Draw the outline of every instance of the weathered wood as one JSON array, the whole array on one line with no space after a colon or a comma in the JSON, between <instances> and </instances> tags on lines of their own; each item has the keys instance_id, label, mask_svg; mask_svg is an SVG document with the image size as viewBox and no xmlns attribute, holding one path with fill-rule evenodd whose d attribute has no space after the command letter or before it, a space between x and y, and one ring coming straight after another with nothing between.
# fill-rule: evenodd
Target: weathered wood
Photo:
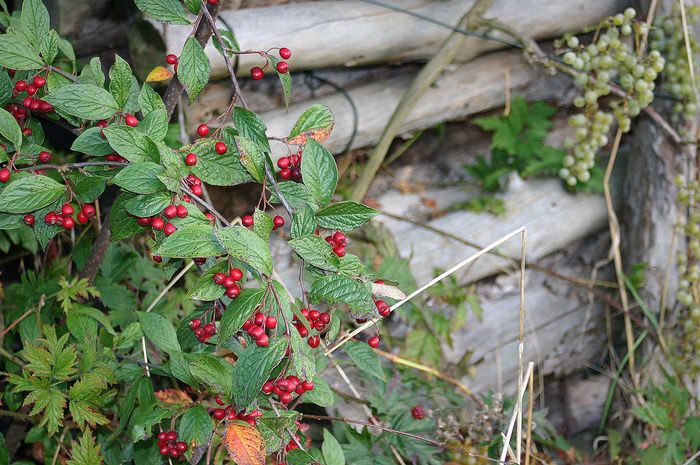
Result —
<instances>
[{"instance_id":1,"label":"weathered wood","mask_svg":"<svg viewBox=\"0 0 700 465\"><path fill-rule=\"evenodd\" d=\"M450 33L446 28L406 14L358 1L316 1L224 12L223 17L233 28L242 49L264 50L285 45L294 52L290 62L292 70L319 68L333 66L350 66L391 61L398 62L429 58ZM594 24L605 16L621 11L632 2L625 0L496 0L485 17L497 19L524 36L536 39L559 36L566 32L577 31ZM391 0L391 4L451 25L468 10L474 0ZM168 53L179 53L189 32L189 27L169 26L163 30ZM470 56L503 47L502 44L470 37L464 49L464 54ZM226 76L225 64L211 44L207 49L214 77ZM242 55L241 70L245 73L252 66L260 64L260 56Z\"/></svg>"},{"instance_id":2,"label":"weathered wood","mask_svg":"<svg viewBox=\"0 0 700 465\"><path fill-rule=\"evenodd\" d=\"M401 126L402 132L433 126L443 121L461 118L504 105L507 83L513 95L520 95L533 100L558 100L561 104L570 100L571 79L566 76L545 76L542 70L529 66L518 52L504 51L481 57L465 65L456 66L445 73L432 88L427 91ZM358 124L352 146L356 148L370 145L376 142L413 76L412 73L351 89L349 94L356 106L358 115ZM261 114L267 125L269 136L286 136L300 114L312 104L321 103L329 106L336 118L335 128L326 144L331 151L338 152L344 149L353 134L353 111L346 98L340 92L334 94ZM282 145L272 147L281 153Z\"/></svg>"}]
</instances>

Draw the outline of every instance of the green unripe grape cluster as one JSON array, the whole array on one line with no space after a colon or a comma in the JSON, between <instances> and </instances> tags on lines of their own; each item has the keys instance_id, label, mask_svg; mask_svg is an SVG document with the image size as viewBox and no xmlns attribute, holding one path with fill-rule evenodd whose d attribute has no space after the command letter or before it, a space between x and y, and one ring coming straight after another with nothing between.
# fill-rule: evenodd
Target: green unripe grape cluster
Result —
<instances>
[{"instance_id":1,"label":"green unripe grape cluster","mask_svg":"<svg viewBox=\"0 0 700 465\"><path fill-rule=\"evenodd\" d=\"M679 123L694 116L698 110L698 103L693 87L700 85L698 79L694 82L689 70L688 56L679 6L674 2L673 8L670 14L658 16L650 35L649 47L666 58L667 64L663 74L662 90L678 100L673 109L672 122ZM693 26L700 18L700 8L690 6L686 9L689 32L688 39L693 56L697 54L700 50L697 40L693 33Z\"/></svg>"},{"instance_id":2,"label":"green unripe grape cluster","mask_svg":"<svg viewBox=\"0 0 700 465\"><path fill-rule=\"evenodd\" d=\"M658 51L638 55L636 47L640 38L648 32L646 24L635 22L636 11L629 7L623 13L610 17L603 21L591 44L583 45L576 36L566 37L562 43L567 49L563 55L563 62L578 72L573 82L580 92L573 102L581 112L570 117L568 123L574 130L573 137L565 140L565 147L569 153L564 159L559 174L569 186L587 182L591 176L591 170L595 165L597 152L608 143L608 136L615 121L624 133L631 129L631 120L654 100L655 81L664 68L665 60ZM626 93L624 97L612 93L613 83Z\"/></svg>"},{"instance_id":3,"label":"green unripe grape cluster","mask_svg":"<svg viewBox=\"0 0 700 465\"><path fill-rule=\"evenodd\" d=\"M700 372L700 360L698 356L700 352L700 181L687 182L681 175L674 180L679 189L678 198L679 202L688 212L688 221L679 227L681 235L685 237L687 244L687 252L679 253L677 257L677 269L679 277L678 287L676 298L683 310L680 318L680 348L685 360L689 361L686 367L689 373L694 375Z\"/></svg>"}]
</instances>

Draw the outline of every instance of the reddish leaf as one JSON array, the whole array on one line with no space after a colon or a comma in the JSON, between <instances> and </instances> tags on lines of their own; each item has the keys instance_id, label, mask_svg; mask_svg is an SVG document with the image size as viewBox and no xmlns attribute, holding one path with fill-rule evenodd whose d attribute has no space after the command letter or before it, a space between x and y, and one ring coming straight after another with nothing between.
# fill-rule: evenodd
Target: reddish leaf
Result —
<instances>
[{"instance_id":1,"label":"reddish leaf","mask_svg":"<svg viewBox=\"0 0 700 465\"><path fill-rule=\"evenodd\" d=\"M262 438L258 430L254 427L234 422L227 424L222 440L228 451L230 458L238 465L265 465L265 446Z\"/></svg>"}]
</instances>

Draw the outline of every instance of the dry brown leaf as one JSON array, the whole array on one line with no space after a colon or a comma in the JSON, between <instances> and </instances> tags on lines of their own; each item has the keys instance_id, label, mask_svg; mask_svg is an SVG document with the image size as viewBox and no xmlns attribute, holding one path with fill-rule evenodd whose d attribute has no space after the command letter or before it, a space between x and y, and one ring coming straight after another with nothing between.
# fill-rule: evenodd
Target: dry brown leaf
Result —
<instances>
[{"instance_id":1,"label":"dry brown leaf","mask_svg":"<svg viewBox=\"0 0 700 465\"><path fill-rule=\"evenodd\" d=\"M193 401L189 395L185 392L181 390L177 389L163 389L155 392L155 397L160 401L169 404L183 405L187 405L193 403Z\"/></svg>"}]
</instances>

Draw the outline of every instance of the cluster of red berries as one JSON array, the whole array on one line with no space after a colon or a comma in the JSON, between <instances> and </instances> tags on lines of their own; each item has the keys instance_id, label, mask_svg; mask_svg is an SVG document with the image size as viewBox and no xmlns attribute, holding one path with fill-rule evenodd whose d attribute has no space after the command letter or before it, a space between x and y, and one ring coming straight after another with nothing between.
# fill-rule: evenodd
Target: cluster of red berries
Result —
<instances>
[{"instance_id":1,"label":"cluster of red berries","mask_svg":"<svg viewBox=\"0 0 700 465\"><path fill-rule=\"evenodd\" d=\"M228 275L220 272L213 275L213 282L226 288L225 295L232 299L237 297L242 292L238 282L240 282L244 275L242 271L238 268L232 268L228 271Z\"/></svg>"},{"instance_id":2,"label":"cluster of red berries","mask_svg":"<svg viewBox=\"0 0 700 465\"><path fill-rule=\"evenodd\" d=\"M285 61L291 57L291 50L287 48L283 47L279 49L279 55L284 60L277 62L275 67L277 71L281 74L286 74L289 69L289 64ZM264 68L257 66L251 68L250 73L253 80L260 80L264 77L265 71L268 65L267 63Z\"/></svg>"},{"instance_id":3,"label":"cluster of red berries","mask_svg":"<svg viewBox=\"0 0 700 465\"><path fill-rule=\"evenodd\" d=\"M43 221L48 225L62 226L64 229L69 230L74 228L76 219L79 224L85 224L96 214L96 210L94 206L90 204L83 204L74 221L73 217L76 211L70 203L64 203L59 211L51 211L46 214ZM32 227L35 223L35 218L33 214L26 214L23 219L24 223Z\"/></svg>"},{"instance_id":4,"label":"cluster of red berries","mask_svg":"<svg viewBox=\"0 0 700 465\"><path fill-rule=\"evenodd\" d=\"M159 451L162 456L169 456L173 458L177 458L183 455L188 449L188 445L182 441L178 441L178 433L175 431L164 431L157 435Z\"/></svg>"},{"instance_id":5,"label":"cluster of red berries","mask_svg":"<svg viewBox=\"0 0 700 465\"><path fill-rule=\"evenodd\" d=\"M285 225L285 221L283 217L277 214L273 219L273 230L277 230ZM245 215L241 217L242 225L246 227L252 227L254 224L254 217L251 215Z\"/></svg>"},{"instance_id":6,"label":"cluster of red berries","mask_svg":"<svg viewBox=\"0 0 700 465\"><path fill-rule=\"evenodd\" d=\"M162 216L144 217L136 217L137 224L142 227L150 227L155 231L162 231L166 236L170 236L177 230L176 226L169 221L166 221L176 218L186 218L189 214L188 209L183 204L177 205L170 204L163 211Z\"/></svg>"},{"instance_id":7,"label":"cluster of red berries","mask_svg":"<svg viewBox=\"0 0 700 465\"><path fill-rule=\"evenodd\" d=\"M246 422L252 426L257 425L257 418L262 417L262 413L258 408L246 414L245 411L236 412L233 405L226 406L218 395L216 399L217 404L225 408L214 408L211 412L213 418L220 421L225 419L230 420L240 420Z\"/></svg>"},{"instance_id":8,"label":"cluster of red berries","mask_svg":"<svg viewBox=\"0 0 700 465\"><path fill-rule=\"evenodd\" d=\"M254 315L252 319L248 319L242 326L242 330L247 332L250 337L255 340L256 345L260 347L267 347L269 344L269 337L266 331L269 330L271 331L275 329L277 325L277 319L273 316L267 316L258 311Z\"/></svg>"},{"instance_id":9,"label":"cluster of red berries","mask_svg":"<svg viewBox=\"0 0 700 465\"><path fill-rule=\"evenodd\" d=\"M281 179L288 180L290 179L299 183L302 179L301 166L302 154L301 150L296 154L279 158L276 165L281 169L278 173Z\"/></svg>"},{"instance_id":10,"label":"cluster of red berries","mask_svg":"<svg viewBox=\"0 0 700 465\"><path fill-rule=\"evenodd\" d=\"M189 326L198 340L203 343L215 335L217 331L215 323L212 322L202 325L202 319L194 319L189 322Z\"/></svg>"},{"instance_id":11,"label":"cluster of red berries","mask_svg":"<svg viewBox=\"0 0 700 465\"><path fill-rule=\"evenodd\" d=\"M328 244L332 247L334 253L339 257L345 256L346 252L346 247L348 243L347 237L343 232L338 231L333 234L329 235L324 238Z\"/></svg>"},{"instance_id":12,"label":"cluster of red berries","mask_svg":"<svg viewBox=\"0 0 700 465\"><path fill-rule=\"evenodd\" d=\"M308 391L313 390L314 386L313 381L300 381L299 378L293 375L286 376L288 377L273 380L269 380L262 386L262 392L267 395L273 395L277 397L282 404L289 404L293 399L292 394L295 393L301 395Z\"/></svg>"},{"instance_id":13,"label":"cluster of red berries","mask_svg":"<svg viewBox=\"0 0 700 465\"><path fill-rule=\"evenodd\" d=\"M202 182L200 178L190 173L185 179L185 181L192 193L198 197L200 197L203 195ZM190 199L186 196L183 196L183 200L189 203ZM187 199L184 198L187 197Z\"/></svg>"},{"instance_id":14,"label":"cluster of red berries","mask_svg":"<svg viewBox=\"0 0 700 465\"><path fill-rule=\"evenodd\" d=\"M27 96L22 101L22 105L14 104L10 104L4 108L17 120L21 127L29 115L27 110L38 113L50 113L54 111L53 105L37 97L38 91L46 85L46 80L43 76L36 75L28 82L24 80L18 80L15 84L13 90L13 97L17 98L21 93L26 92ZM32 134L31 128L26 127L22 129L22 134L28 137Z\"/></svg>"},{"instance_id":15,"label":"cluster of red berries","mask_svg":"<svg viewBox=\"0 0 700 465\"><path fill-rule=\"evenodd\" d=\"M324 331L331 320L330 314L326 312L319 312L319 310L303 308L299 311L306 319L310 327L314 329L320 333ZM308 330L299 319L295 316L292 321L293 324L303 339L310 335ZM307 342L310 347L315 348L319 347L321 340L319 335L310 336Z\"/></svg>"}]
</instances>

